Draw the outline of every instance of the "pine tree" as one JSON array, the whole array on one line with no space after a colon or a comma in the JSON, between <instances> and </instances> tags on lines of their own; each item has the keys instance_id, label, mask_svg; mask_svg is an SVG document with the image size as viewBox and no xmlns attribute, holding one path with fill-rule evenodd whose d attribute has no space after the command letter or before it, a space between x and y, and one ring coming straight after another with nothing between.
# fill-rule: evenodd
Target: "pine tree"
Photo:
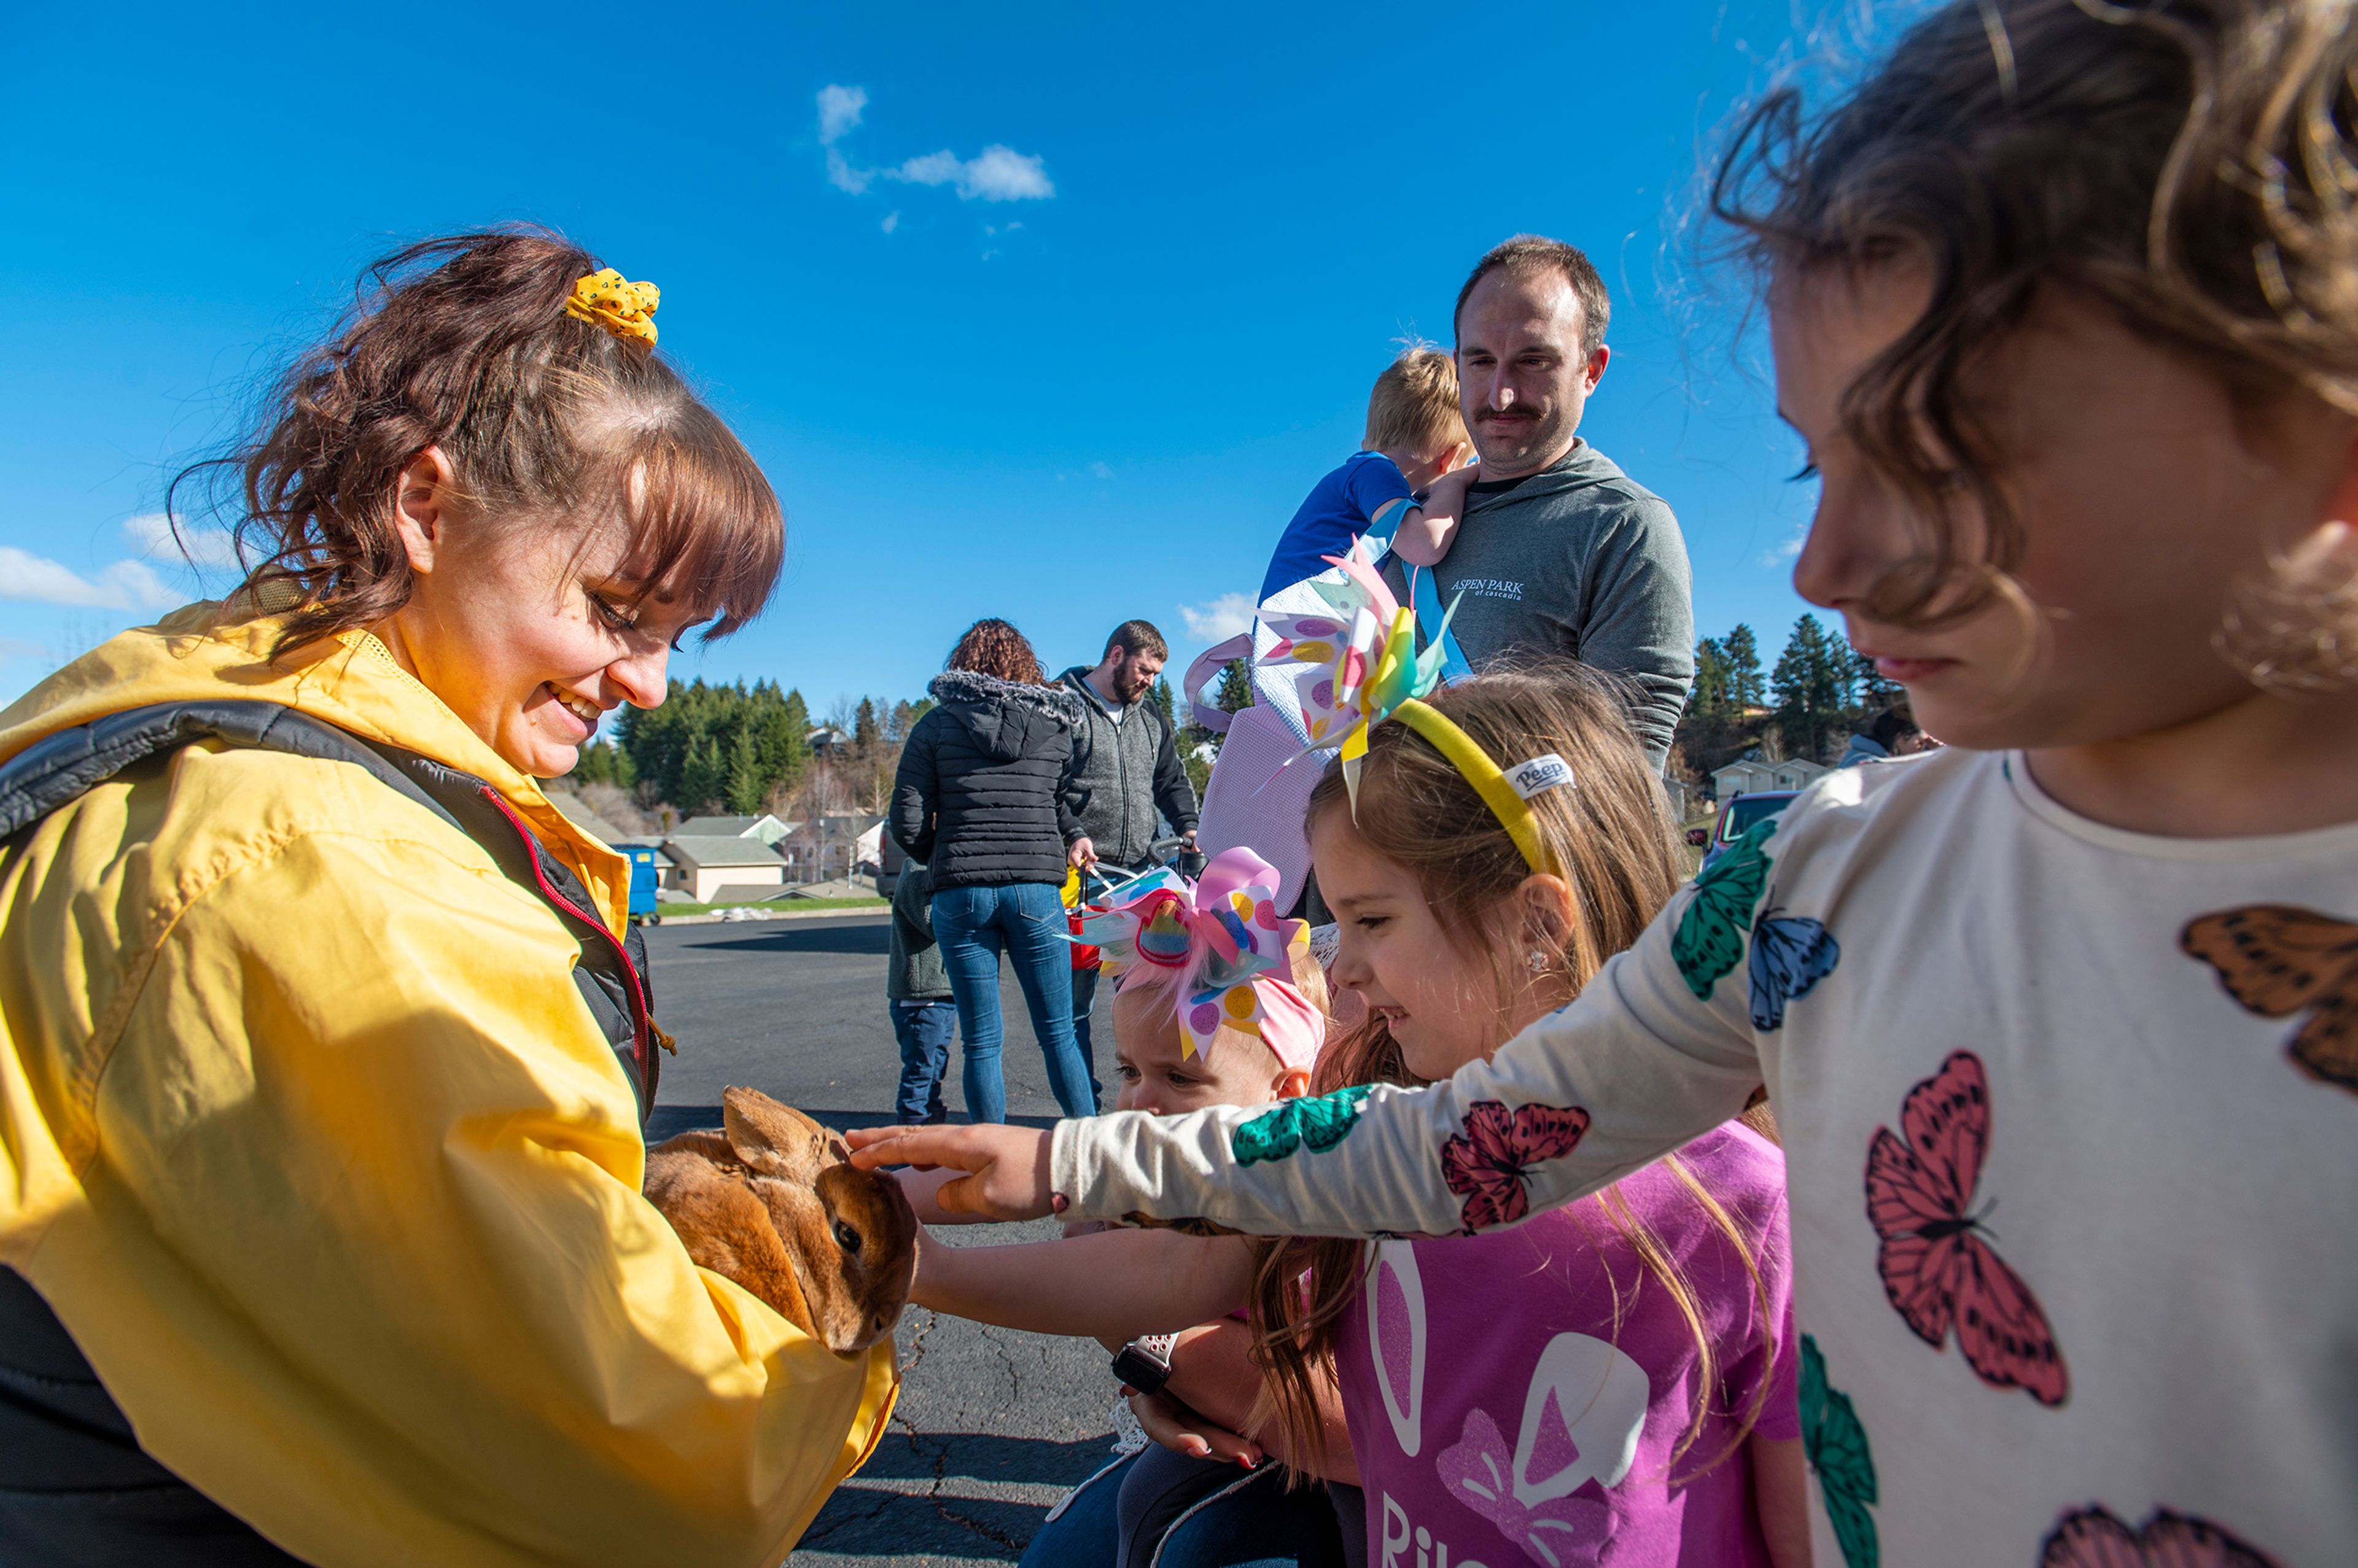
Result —
<instances>
[{"instance_id":1,"label":"pine tree","mask_svg":"<svg viewBox=\"0 0 2358 1568\"><path fill-rule=\"evenodd\" d=\"M1797 756L1822 761L1833 730L1846 715L1854 670L1846 645L1829 638L1823 624L1812 615L1800 616L1771 676L1779 724L1790 749Z\"/></svg>"},{"instance_id":2,"label":"pine tree","mask_svg":"<svg viewBox=\"0 0 2358 1568\"><path fill-rule=\"evenodd\" d=\"M1739 622L1721 642L1721 653L1725 670L1725 698L1733 710L1765 705L1767 693L1755 634L1747 624Z\"/></svg>"},{"instance_id":3,"label":"pine tree","mask_svg":"<svg viewBox=\"0 0 2358 1568\"><path fill-rule=\"evenodd\" d=\"M866 759L872 755L882 743L882 734L874 699L863 697L857 706L853 722L851 750L855 759Z\"/></svg>"},{"instance_id":4,"label":"pine tree","mask_svg":"<svg viewBox=\"0 0 2358 1568\"><path fill-rule=\"evenodd\" d=\"M689 744L681 766L679 784L670 797L690 814L702 812L723 799L729 785L728 769L717 742L710 734L698 734Z\"/></svg>"},{"instance_id":5,"label":"pine tree","mask_svg":"<svg viewBox=\"0 0 2358 1568\"><path fill-rule=\"evenodd\" d=\"M1687 712L1703 717L1717 717L1729 709L1728 674L1725 652L1718 642L1706 638L1698 643L1695 654L1695 675L1688 703Z\"/></svg>"},{"instance_id":6,"label":"pine tree","mask_svg":"<svg viewBox=\"0 0 2358 1568\"><path fill-rule=\"evenodd\" d=\"M724 795L730 814L751 816L760 814L773 781L764 774L752 728L741 725L730 748Z\"/></svg>"},{"instance_id":7,"label":"pine tree","mask_svg":"<svg viewBox=\"0 0 2358 1568\"><path fill-rule=\"evenodd\" d=\"M1239 659L1229 662L1223 668L1214 705L1225 712L1236 713L1251 705L1253 698L1249 668L1246 661Z\"/></svg>"},{"instance_id":8,"label":"pine tree","mask_svg":"<svg viewBox=\"0 0 2358 1568\"><path fill-rule=\"evenodd\" d=\"M1175 730L1177 724L1174 692L1168 678L1158 677L1152 689L1152 699L1168 725Z\"/></svg>"}]
</instances>

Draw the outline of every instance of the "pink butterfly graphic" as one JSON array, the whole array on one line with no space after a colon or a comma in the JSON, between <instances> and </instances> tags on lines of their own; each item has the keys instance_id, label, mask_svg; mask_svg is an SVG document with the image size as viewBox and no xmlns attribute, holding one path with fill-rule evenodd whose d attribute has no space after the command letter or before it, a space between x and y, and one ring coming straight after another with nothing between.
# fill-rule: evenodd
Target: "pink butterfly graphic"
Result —
<instances>
[{"instance_id":1,"label":"pink butterfly graphic","mask_svg":"<svg viewBox=\"0 0 2358 1568\"><path fill-rule=\"evenodd\" d=\"M1969 1212L1989 1135L1990 1104L1983 1065L1972 1053L1958 1051L1946 1059L1938 1074L1912 1087L1902 1105L1903 1139L1879 1127L1871 1142L1866 1177L1868 1216L1882 1240L1877 1261L1888 1300L1920 1337L1939 1349L1953 1325L1960 1347L1978 1377L1996 1388L2022 1387L2043 1405L2061 1405L2068 1392L2069 1374L2051 1327L2029 1288L1980 1235L1980 1217Z\"/></svg>"},{"instance_id":2,"label":"pink butterfly graphic","mask_svg":"<svg viewBox=\"0 0 2358 1568\"><path fill-rule=\"evenodd\" d=\"M1504 1537L1552 1568L1586 1568L1600 1562L1614 1543L1615 1525L1610 1507L1585 1495L1564 1496L1527 1508L1516 1495L1512 1472L1515 1460L1501 1432L1487 1412L1476 1407L1467 1415L1458 1443L1435 1456L1436 1476L1458 1500L1489 1521Z\"/></svg>"},{"instance_id":3,"label":"pink butterfly graphic","mask_svg":"<svg viewBox=\"0 0 2358 1568\"><path fill-rule=\"evenodd\" d=\"M2158 1508L2137 1530L2099 1504L2067 1514L2045 1541L2039 1568L2277 1568L2276 1561L2209 1521Z\"/></svg>"},{"instance_id":4,"label":"pink butterfly graphic","mask_svg":"<svg viewBox=\"0 0 2358 1568\"><path fill-rule=\"evenodd\" d=\"M1524 1173L1533 1163L1570 1153L1589 1127L1591 1119L1585 1109L1527 1104L1509 1112L1501 1101L1483 1101L1473 1105L1465 1120L1465 1132L1449 1139L1441 1154L1448 1187L1465 1199L1461 1217L1467 1233L1520 1221L1530 1211Z\"/></svg>"}]
</instances>

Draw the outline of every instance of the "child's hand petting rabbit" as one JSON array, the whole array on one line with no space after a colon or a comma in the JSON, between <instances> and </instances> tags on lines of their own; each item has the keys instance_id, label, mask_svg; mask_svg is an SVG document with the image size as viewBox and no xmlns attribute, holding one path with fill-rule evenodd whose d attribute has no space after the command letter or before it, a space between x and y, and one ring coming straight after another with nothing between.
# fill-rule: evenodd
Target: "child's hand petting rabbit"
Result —
<instances>
[{"instance_id":1,"label":"child's hand petting rabbit","mask_svg":"<svg viewBox=\"0 0 2358 1568\"><path fill-rule=\"evenodd\" d=\"M648 1151L644 1194L670 1222L696 1262L738 1283L839 1354L863 1349L890 1335L908 1297L914 1273L917 1222L893 1178L852 1166L841 1139L800 1113L752 1089L730 1087L723 1093L723 1130L685 1132Z\"/></svg>"}]
</instances>

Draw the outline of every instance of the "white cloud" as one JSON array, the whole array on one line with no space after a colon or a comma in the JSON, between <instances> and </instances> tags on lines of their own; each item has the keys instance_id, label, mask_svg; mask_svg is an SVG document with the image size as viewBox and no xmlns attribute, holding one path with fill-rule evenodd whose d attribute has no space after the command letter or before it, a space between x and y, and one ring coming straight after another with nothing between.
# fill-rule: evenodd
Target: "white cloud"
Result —
<instances>
[{"instance_id":1,"label":"white cloud","mask_svg":"<svg viewBox=\"0 0 2358 1568\"><path fill-rule=\"evenodd\" d=\"M240 569L233 535L226 530L216 527L189 526L183 529L176 541L169 519L165 514L143 514L128 519L123 524L124 536L145 557L178 564L188 561L200 568L236 571Z\"/></svg>"},{"instance_id":2,"label":"white cloud","mask_svg":"<svg viewBox=\"0 0 2358 1568\"><path fill-rule=\"evenodd\" d=\"M853 195L863 193L879 178L929 187L953 186L961 199L997 201L1048 199L1055 193L1041 156L1022 154L1002 144L990 144L969 161L946 149L908 159L895 168L878 169L855 164L838 144L863 123L868 96L863 87L828 84L817 94L819 139L825 148L828 183ZM887 219L883 229L890 233L893 220Z\"/></svg>"},{"instance_id":3,"label":"white cloud","mask_svg":"<svg viewBox=\"0 0 2358 1568\"><path fill-rule=\"evenodd\" d=\"M882 220L881 225L882 232L887 234L893 232L898 225L901 215L899 210L894 210Z\"/></svg>"},{"instance_id":4,"label":"white cloud","mask_svg":"<svg viewBox=\"0 0 2358 1568\"><path fill-rule=\"evenodd\" d=\"M925 186L955 185L960 199L996 201L1047 199L1055 195L1055 187L1044 172L1044 159L1036 155L1025 155L994 143L971 160L961 160L948 148L905 161L897 170L888 171L891 178Z\"/></svg>"},{"instance_id":5,"label":"white cloud","mask_svg":"<svg viewBox=\"0 0 2358 1568\"><path fill-rule=\"evenodd\" d=\"M1806 545L1810 530L1810 519L1806 518L1798 521L1790 535L1772 549L1762 554L1758 558L1759 567L1773 569L1780 568L1798 557Z\"/></svg>"},{"instance_id":6,"label":"white cloud","mask_svg":"<svg viewBox=\"0 0 2358 1568\"><path fill-rule=\"evenodd\" d=\"M145 561L130 559L115 561L87 579L59 562L34 556L14 546L0 546L0 599L79 607L124 611L168 609L183 603L188 596L167 586Z\"/></svg>"},{"instance_id":7,"label":"white cloud","mask_svg":"<svg viewBox=\"0 0 2358 1568\"><path fill-rule=\"evenodd\" d=\"M1102 481L1109 481L1114 478L1114 472L1108 464L1100 460L1090 463L1087 470L1091 476Z\"/></svg>"},{"instance_id":8,"label":"white cloud","mask_svg":"<svg viewBox=\"0 0 2358 1568\"><path fill-rule=\"evenodd\" d=\"M1224 594L1205 605L1177 607L1190 638L1211 644L1250 629L1256 615L1256 602L1241 591Z\"/></svg>"},{"instance_id":9,"label":"white cloud","mask_svg":"<svg viewBox=\"0 0 2358 1568\"><path fill-rule=\"evenodd\" d=\"M817 96L820 138L823 144L830 146L849 131L860 124L868 99L864 88L830 84L821 89Z\"/></svg>"}]
</instances>

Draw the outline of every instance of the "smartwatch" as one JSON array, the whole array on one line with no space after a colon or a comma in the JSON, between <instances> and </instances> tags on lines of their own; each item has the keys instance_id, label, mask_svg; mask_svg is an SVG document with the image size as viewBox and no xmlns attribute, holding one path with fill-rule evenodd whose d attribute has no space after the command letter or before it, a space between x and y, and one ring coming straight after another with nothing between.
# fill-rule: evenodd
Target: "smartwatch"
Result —
<instances>
[{"instance_id":1,"label":"smartwatch","mask_svg":"<svg viewBox=\"0 0 2358 1568\"><path fill-rule=\"evenodd\" d=\"M1160 1393L1172 1375L1171 1355L1177 1336L1169 1335L1147 1336L1128 1343L1111 1360L1111 1371L1122 1382L1144 1394Z\"/></svg>"}]
</instances>

